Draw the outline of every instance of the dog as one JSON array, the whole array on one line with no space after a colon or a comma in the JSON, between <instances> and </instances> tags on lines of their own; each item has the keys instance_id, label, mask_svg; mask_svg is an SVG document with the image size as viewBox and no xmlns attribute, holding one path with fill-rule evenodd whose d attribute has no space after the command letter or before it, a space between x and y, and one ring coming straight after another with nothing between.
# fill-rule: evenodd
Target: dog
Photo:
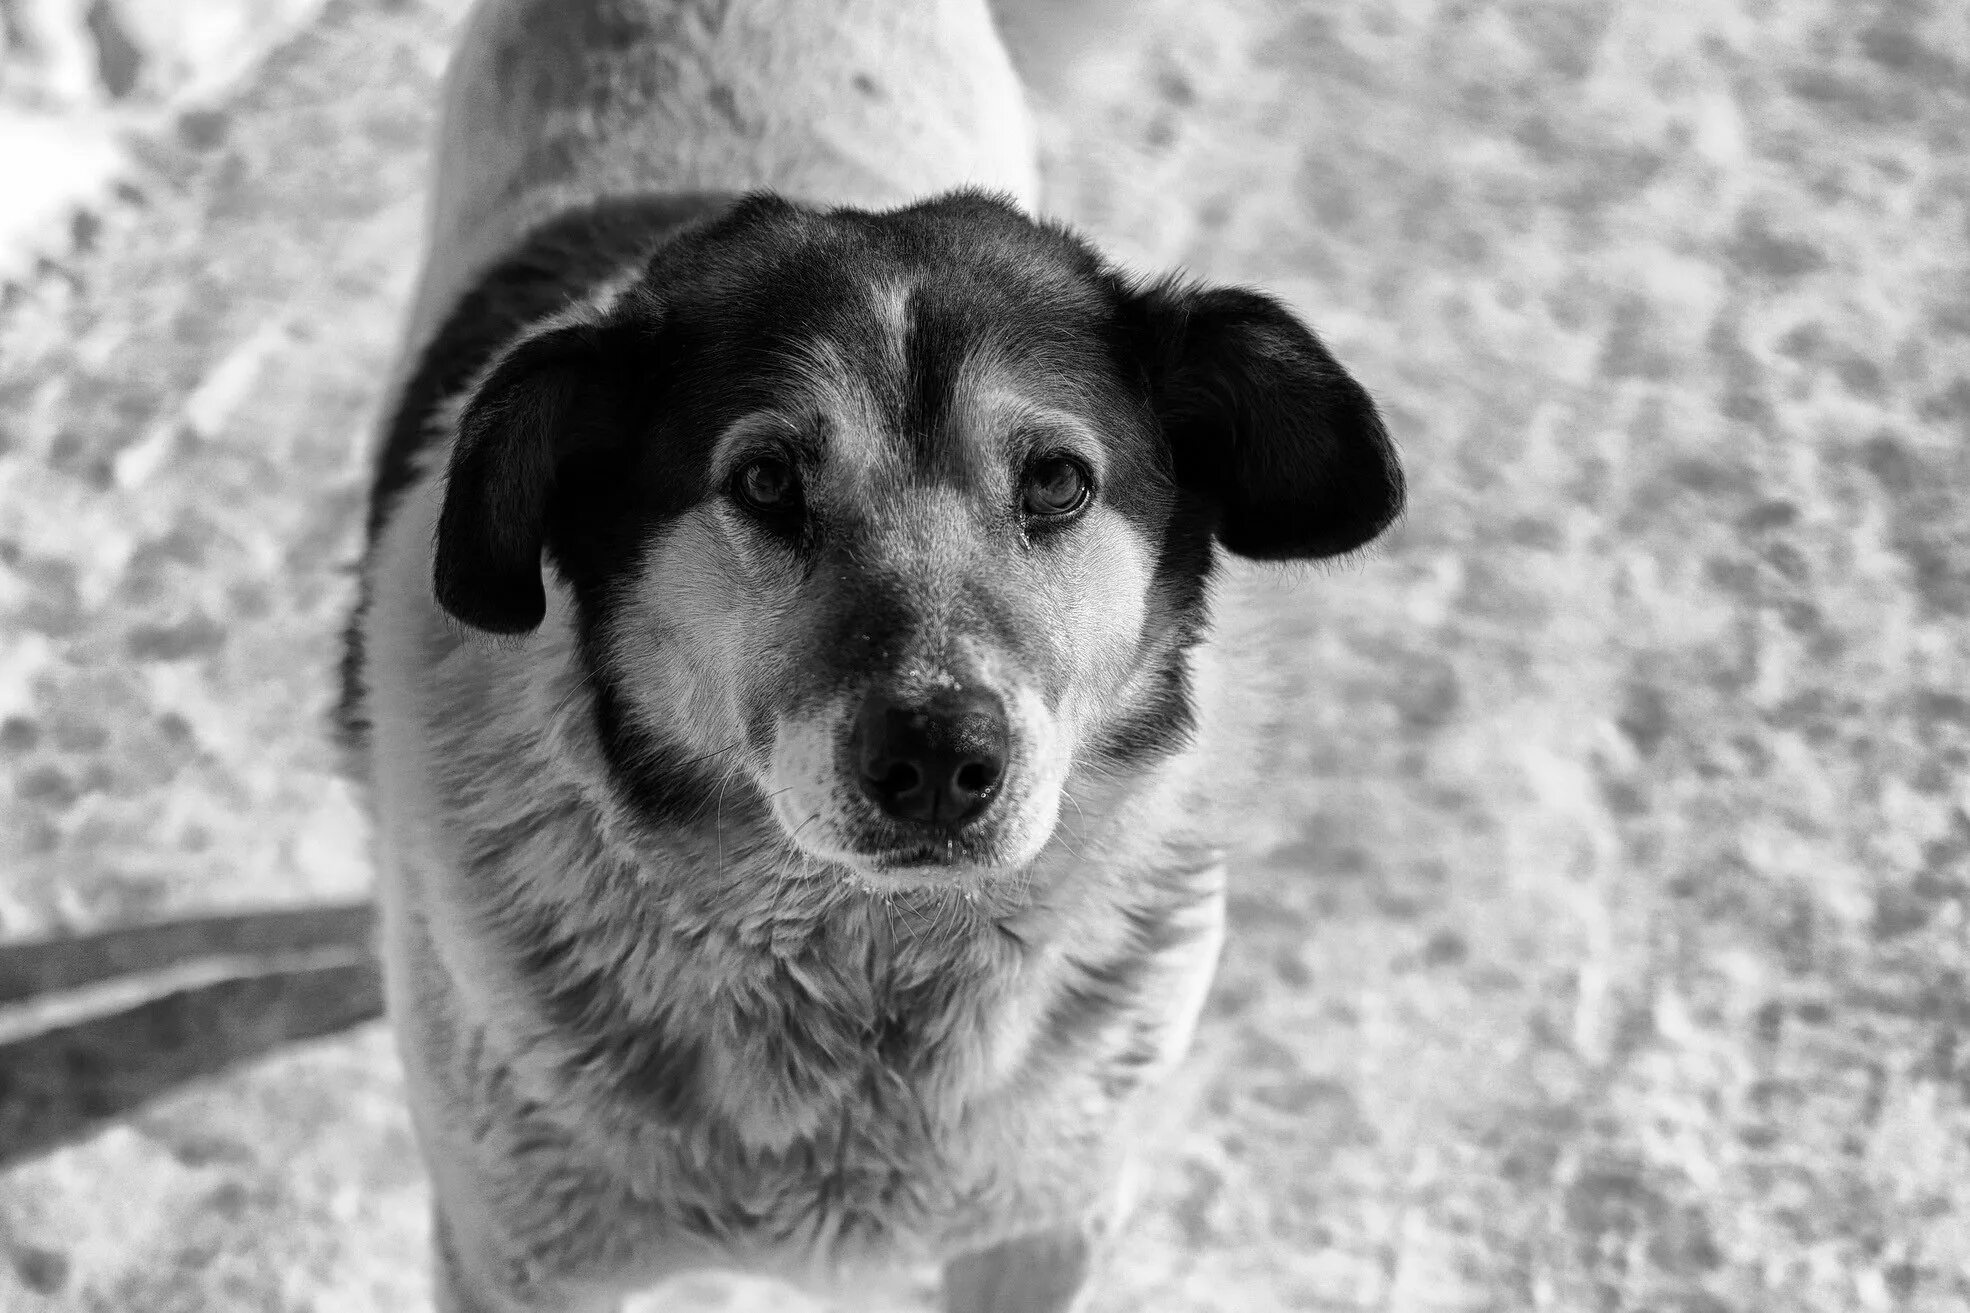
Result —
<instances>
[{"instance_id":1,"label":"dog","mask_svg":"<svg viewBox=\"0 0 1970 1313\"><path fill-rule=\"evenodd\" d=\"M1399 515L1404 479L1373 400L1291 312L1259 291L1125 277L1068 228L1034 219L1035 149L1020 86L981 0L483 0L448 73L426 255L378 462L342 714L374 822L386 989L417 1135L433 1181L436 1303L452 1313L603 1308L688 1270L743 1268L828 1294L935 1263L952 1313L1043 1313L1076 1307L1127 1204L1134 1147L1193 1031L1222 940L1224 864L1212 806L1241 750L1211 599L1226 560L1303 561L1355 552Z\"/></svg>"}]
</instances>

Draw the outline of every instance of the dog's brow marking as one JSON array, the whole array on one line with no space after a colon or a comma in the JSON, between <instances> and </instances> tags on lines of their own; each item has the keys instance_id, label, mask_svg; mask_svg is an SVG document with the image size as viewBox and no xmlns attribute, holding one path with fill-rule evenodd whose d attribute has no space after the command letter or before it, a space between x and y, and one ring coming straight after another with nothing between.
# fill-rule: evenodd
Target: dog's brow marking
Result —
<instances>
[{"instance_id":1,"label":"dog's brow marking","mask_svg":"<svg viewBox=\"0 0 1970 1313\"><path fill-rule=\"evenodd\" d=\"M711 467L714 471L723 470L731 460L733 449L757 434L764 432L792 433L797 431L797 426L791 417L778 411L767 410L752 412L742 416L725 427L713 442Z\"/></svg>"},{"instance_id":2,"label":"dog's brow marking","mask_svg":"<svg viewBox=\"0 0 1970 1313\"><path fill-rule=\"evenodd\" d=\"M868 361L859 362L845 355L840 345L830 339L816 337L803 342L789 354L788 363L795 376L803 408L821 416L827 433L828 461L854 482L874 478L884 446L880 436L886 429L881 403L873 390Z\"/></svg>"},{"instance_id":3,"label":"dog's brow marking","mask_svg":"<svg viewBox=\"0 0 1970 1313\"><path fill-rule=\"evenodd\" d=\"M911 332L915 284L897 278L871 288L871 304L877 324L883 332L883 339L889 355L888 363L899 379L907 363L907 349Z\"/></svg>"},{"instance_id":4,"label":"dog's brow marking","mask_svg":"<svg viewBox=\"0 0 1970 1313\"><path fill-rule=\"evenodd\" d=\"M990 343L973 344L960 368L953 389L953 418L964 427L962 446L977 458L991 452L1008 465L1018 462L1034 449L1065 449L1087 462L1098 483L1107 475L1108 451L1095 430L1080 414L1032 395L1033 371L1016 368Z\"/></svg>"},{"instance_id":5,"label":"dog's brow marking","mask_svg":"<svg viewBox=\"0 0 1970 1313\"><path fill-rule=\"evenodd\" d=\"M880 360L881 377L870 381L887 422L907 430L911 408L909 400L914 368L911 356L915 328L918 288L913 282L898 278L872 288L873 312L882 349ZM890 441L880 444L895 460L907 463L911 434L904 432L893 435L905 439L900 445Z\"/></svg>"}]
</instances>

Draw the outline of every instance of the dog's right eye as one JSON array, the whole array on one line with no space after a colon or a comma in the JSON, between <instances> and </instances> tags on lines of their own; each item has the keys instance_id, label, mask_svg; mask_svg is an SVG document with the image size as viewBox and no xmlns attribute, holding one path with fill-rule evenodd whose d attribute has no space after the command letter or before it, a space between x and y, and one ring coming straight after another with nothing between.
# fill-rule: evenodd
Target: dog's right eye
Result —
<instances>
[{"instance_id":1,"label":"dog's right eye","mask_svg":"<svg viewBox=\"0 0 1970 1313\"><path fill-rule=\"evenodd\" d=\"M1086 506L1092 494L1089 477L1079 461L1064 456L1052 456L1036 462L1026 474L1023 504L1028 515L1042 521L1061 521L1072 517Z\"/></svg>"},{"instance_id":2,"label":"dog's right eye","mask_svg":"<svg viewBox=\"0 0 1970 1313\"><path fill-rule=\"evenodd\" d=\"M741 502L755 510L774 515L783 515L797 507L800 497L799 479L791 465L780 459L767 457L751 461L738 471L731 484L733 493Z\"/></svg>"}]
</instances>

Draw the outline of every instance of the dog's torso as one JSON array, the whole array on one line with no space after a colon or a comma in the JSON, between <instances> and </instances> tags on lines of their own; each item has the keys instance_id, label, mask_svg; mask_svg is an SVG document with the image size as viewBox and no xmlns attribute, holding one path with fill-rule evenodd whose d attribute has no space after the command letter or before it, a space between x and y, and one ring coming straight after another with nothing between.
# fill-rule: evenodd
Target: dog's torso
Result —
<instances>
[{"instance_id":1,"label":"dog's torso","mask_svg":"<svg viewBox=\"0 0 1970 1313\"><path fill-rule=\"evenodd\" d=\"M1038 190L1032 128L1019 85L981 0L523 0L488 0L475 7L448 71L424 271L411 320L411 343L423 342L476 275L546 221L624 196L778 192L806 202L882 208L968 184L1005 192L1030 205Z\"/></svg>"}]
</instances>

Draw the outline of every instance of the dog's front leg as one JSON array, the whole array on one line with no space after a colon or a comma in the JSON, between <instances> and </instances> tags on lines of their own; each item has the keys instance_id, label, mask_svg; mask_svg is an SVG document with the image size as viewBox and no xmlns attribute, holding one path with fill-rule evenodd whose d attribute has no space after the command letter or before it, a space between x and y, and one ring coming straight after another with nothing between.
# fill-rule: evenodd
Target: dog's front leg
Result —
<instances>
[{"instance_id":1,"label":"dog's front leg","mask_svg":"<svg viewBox=\"0 0 1970 1313\"><path fill-rule=\"evenodd\" d=\"M1075 1226L1018 1238L950 1261L944 1271L944 1313L1067 1313L1076 1308L1090 1269L1093 1244L1084 1230Z\"/></svg>"}]
</instances>

